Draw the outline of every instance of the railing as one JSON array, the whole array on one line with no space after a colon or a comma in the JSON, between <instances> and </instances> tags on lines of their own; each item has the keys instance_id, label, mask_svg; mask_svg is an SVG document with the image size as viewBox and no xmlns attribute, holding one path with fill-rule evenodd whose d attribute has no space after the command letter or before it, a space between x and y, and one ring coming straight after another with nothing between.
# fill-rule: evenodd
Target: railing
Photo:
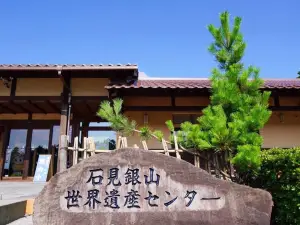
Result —
<instances>
[{"instance_id":1,"label":"railing","mask_svg":"<svg viewBox=\"0 0 300 225\"><path fill-rule=\"evenodd\" d=\"M69 143L66 135L62 135L61 138L60 158L59 166L61 171L65 169L66 167L67 158L69 158L70 166L76 165L82 160L99 153L110 152L122 148L132 147L133 148L140 148L136 145L132 146L128 146L126 137L118 137L116 147L116 149L112 150L103 150L97 149L93 137L84 137L82 147L79 147L79 141L78 137L75 137L73 146L69 146L68 143ZM169 149L167 143L163 138L162 142L162 149L149 150L154 152L161 153L170 156L170 153L175 153L176 158L181 159L181 153L185 152L193 155L194 159L194 165L200 169L200 157L201 159L201 167L209 173L217 177L221 176L218 170L216 170L216 165L217 161L214 160L216 159L212 154L208 152L204 152L200 154L200 152L193 152L182 147L179 149L175 137L175 149ZM142 143L144 150L148 150L147 144L144 140ZM69 157L66 157L68 153Z\"/></svg>"},{"instance_id":2,"label":"railing","mask_svg":"<svg viewBox=\"0 0 300 225\"><path fill-rule=\"evenodd\" d=\"M73 144L74 143L73 147L72 145L67 147L68 152L72 151L72 155L71 153L72 159L72 165L76 165L77 163L83 159L85 159L95 154L113 151L115 150L102 150L96 149L95 140L91 137L84 137L83 142L83 146L79 148L79 138L75 136ZM150 150L151 151L159 153L163 153L166 155L170 155L170 153L175 153L177 158L181 159L181 155L179 154L183 152L183 150L177 148L173 149L169 149L167 144L165 140L163 138L162 143L163 149L160 149ZM122 137L120 136L117 141L116 149L124 148L128 147L127 141L127 137ZM143 148L147 151L148 149L147 145L145 141L142 141ZM62 142L65 142L66 137L63 135L61 138ZM134 145L133 148L138 148L137 145Z\"/></svg>"}]
</instances>

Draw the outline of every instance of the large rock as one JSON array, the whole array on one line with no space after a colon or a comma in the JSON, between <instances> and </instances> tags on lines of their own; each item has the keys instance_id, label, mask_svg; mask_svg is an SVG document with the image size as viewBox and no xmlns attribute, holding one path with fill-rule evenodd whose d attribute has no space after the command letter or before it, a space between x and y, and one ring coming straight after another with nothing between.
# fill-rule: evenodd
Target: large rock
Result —
<instances>
[{"instance_id":1,"label":"large rock","mask_svg":"<svg viewBox=\"0 0 300 225\"><path fill-rule=\"evenodd\" d=\"M33 221L35 225L75 225L79 224L90 225L94 224L113 225L139 224L156 225L180 224L185 225L213 225L234 225L266 225L270 224L270 216L273 203L271 195L265 191L220 180L213 177L204 171L182 160L149 151L133 149L124 149L107 153L102 153L89 158L67 170L54 176L44 188L35 201Z\"/></svg>"}]
</instances>

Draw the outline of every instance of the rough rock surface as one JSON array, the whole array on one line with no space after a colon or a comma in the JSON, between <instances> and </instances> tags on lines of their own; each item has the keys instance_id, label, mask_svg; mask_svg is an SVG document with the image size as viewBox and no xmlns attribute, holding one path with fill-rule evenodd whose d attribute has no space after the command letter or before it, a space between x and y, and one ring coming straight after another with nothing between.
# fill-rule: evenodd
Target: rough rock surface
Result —
<instances>
[{"instance_id":1,"label":"rough rock surface","mask_svg":"<svg viewBox=\"0 0 300 225\"><path fill-rule=\"evenodd\" d=\"M83 161L69 169L54 176L44 188L35 201L33 220L34 225L75 225L79 224L90 225L98 224L109 225L143 224L168 225L202 225L269 225L273 202L271 196L268 192L217 179L200 169L182 160L149 151L133 149L121 149L121 150L98 154Z\"/></svg>"}]
</instances>

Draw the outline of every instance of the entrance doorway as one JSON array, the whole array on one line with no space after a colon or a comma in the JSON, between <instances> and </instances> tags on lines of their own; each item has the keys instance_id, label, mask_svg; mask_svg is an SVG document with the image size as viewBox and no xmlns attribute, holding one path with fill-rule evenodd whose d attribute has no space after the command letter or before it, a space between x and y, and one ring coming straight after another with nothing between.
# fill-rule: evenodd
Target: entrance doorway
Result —
<instances>
[{"instance_id":1,"label":"entrance doorway","mask_svg":"<svg viewBox=\"0 0 300 225\"><path fill-rule=\"evenodd\" d=\"M58 154L59 136L60 130L59 121L33 121L30 128L27 123L11 123L8 129L8 134L7 141L3 140L6 143L5 152L4 175L10 177L22 177L24 172L24 167L27 170L23 165L28 165L28 176L32 177L34 176L39 156L42 154L51 154L51 163L49 166L49 175L53 176L56 172ZM28 152L28 159L25 159L26 154L26 148Z\"/></svg>"},{"instance_id":2,"label":"entrance doorway","mask_svg":"<svg viewBox=\"0 0 300 225\"><path fill-rule=\"evenodd\" d=\"M27 129L12 129L11 128L10 133L9 143L6 150L6 154L4 167L5 173L6 176L19 177L21 177L23 173L24 162L25 150L27 133Z\"/></svg>"}]
</instances>

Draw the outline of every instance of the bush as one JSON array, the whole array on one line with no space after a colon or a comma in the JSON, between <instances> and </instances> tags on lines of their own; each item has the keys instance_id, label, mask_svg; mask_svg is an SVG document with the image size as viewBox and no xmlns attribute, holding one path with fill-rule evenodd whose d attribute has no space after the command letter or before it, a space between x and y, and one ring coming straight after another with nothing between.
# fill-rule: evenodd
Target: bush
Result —
<instances>
[{"instance_id":1,"label":"bush","mask_svg":"<svg viewBox=\"0 0 300 225\"><path fill-rule=\"evenodd\" d=\"M258 187L266 190L270 192L273 196L274 206L272 214L272 224L281 225L300 225L300 148L284 149L277 149L266 150L262 152L262 165L258 175L255 181L252 186Z\"/></svg>"}]
</instances>

